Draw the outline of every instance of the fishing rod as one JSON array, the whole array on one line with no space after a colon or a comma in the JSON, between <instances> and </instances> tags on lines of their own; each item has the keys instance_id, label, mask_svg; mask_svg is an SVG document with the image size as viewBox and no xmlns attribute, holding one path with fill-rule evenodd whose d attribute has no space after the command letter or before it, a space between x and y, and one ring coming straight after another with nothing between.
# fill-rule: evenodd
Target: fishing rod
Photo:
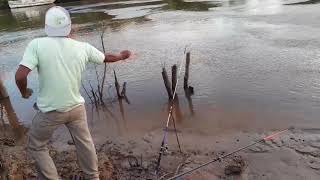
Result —
<instances>
[{"instance_id":1,"label":"fishing rod","mask_svg":"<svg viewBox=\"0 0 320 180\"><path fill-rule=\"evenodd\" d=\"M156 170L155 174L157 174L159 170L160 166L160 161L161 163L162 156L168 148L166 143L167 139L168 131L171 117L172 118L173 118L172 114L173 110L174 100L175 100L177 88L179 81L182 68L182 60L184 59L181 59L179 69L177 80L177 81L174 88L173 94L173 98L171 99L169 111L167 120L165 129L164 130L164 135L162 140L161 145L157 162ZM186 46L184 51L184 55L186 54L187 50L187 46ZM179 143L179 148L180 146L180 145L179 141L177 142ZM175 124L174 125L175 127ZM176 129L175 130L176 132ZM178 137L177 139L178 140ZM181 152L181 149L180 150Z\"/></svg>"},{"instance_id":2,"label":"fishing rod","mask_svg":"<svg viewBox=\"0 0 320 180\"><path fill-rule=\"evenodd\" d=\"M257 140L246 146L240 148L234 151L224 155L218 157L214 159L196 167L187 171L174 176L166 180L174 180L183 176L187 174L189 174L195 171L208 165L217 161L220 161L225 158L236 153L248 148L259 143L270 140L277 136L286 132L290 130L292 128L288 128L290 129L287 129L274 133L259 140Z\"/></svg>"}]
</instances>

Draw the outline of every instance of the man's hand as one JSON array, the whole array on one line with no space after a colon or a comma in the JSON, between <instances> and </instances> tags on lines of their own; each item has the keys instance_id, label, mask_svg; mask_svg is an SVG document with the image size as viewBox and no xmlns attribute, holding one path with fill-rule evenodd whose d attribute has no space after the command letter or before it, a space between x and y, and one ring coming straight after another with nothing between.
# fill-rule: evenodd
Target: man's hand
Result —
<instances>
[{"instance_id":1,"label":"man's hand","mask_svg":"<svg viewBox=\"0 0 320 180\"><path fill-rule=\"evenodd\" d=\"M130 57L131 53L129 50L125 50L120 53L122 57L122 60L124 60Z\"/></svg>"},{"instance_id":2,"label":"man's hand","mask_svg":"<svg viewBox=\"0 0 320 180\"><path fill-rule=\"evenodd\" d=\"M29 97L31 97L33 93L33 90L29 88L25 89L27 90L22 94L22 97L25 99L29 99Z\"/></svg>"},{"instance_id":3,"label":"man's hand","mask_svg":"<svg viewBox=\"0 0 320 180\"><path fill-rule=\"evenodd\" d=\"M105 61L103 62L110 63L116 62L118 61L127 59L131 56L131 52L127 50L123 50L125 51L120 52L120 54L106 54L105 57Z\"/></svg>"}]
</instances>

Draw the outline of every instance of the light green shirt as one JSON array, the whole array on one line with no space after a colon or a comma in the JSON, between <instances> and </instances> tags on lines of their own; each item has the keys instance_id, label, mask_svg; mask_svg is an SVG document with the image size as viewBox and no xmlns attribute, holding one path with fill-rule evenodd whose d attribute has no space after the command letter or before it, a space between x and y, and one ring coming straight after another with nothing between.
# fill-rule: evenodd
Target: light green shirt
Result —
<instances>
[{"instance_id":1,"label":"light green shirt","mask_svg":"<svg viewBox=\"0 0 320 180\"><path fill-rule=\"evenodd\" d=\"M37 105L42 112L56 111L65 112L70 110L75 107L84 103L84 98L80 95L81 79L82 73L85 69L87 62L104 63L105 55L90 44L77 41L70 38L52 37L46 37L35 39L29 43L26 49L22 60L20 64L32 70L36 68L38 69L39 79L39 95L37 101Z\"/></svg>"}]
</instances>

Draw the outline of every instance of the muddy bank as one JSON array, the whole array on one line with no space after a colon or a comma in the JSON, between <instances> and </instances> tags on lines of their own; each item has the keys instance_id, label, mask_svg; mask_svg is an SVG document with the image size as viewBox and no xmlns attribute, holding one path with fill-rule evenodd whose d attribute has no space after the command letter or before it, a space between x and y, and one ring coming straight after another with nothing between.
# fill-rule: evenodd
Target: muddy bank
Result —
<instances>
[{"instance_id":1,"label":"muddy bank","mask_svg":"<svg viewBox=\"0 0 320 180\"><path fill-rule=\"evenodd\" d=\"M165 179L179 172L183 172L199 165L208 160L232 151L237 148L247 144L251 141L262 137L272 132L268 132L259 134L251 133L237 133L227 134L223 136L206 136L183 132L180 134L183 154L178 151L173 134L170 134L169 141L169 150L163 158L161 162L161 169L158 175L154 175L157 156L163 131L155 131L147 134L142 139L138 138L129 141L119 138L111 138L103 143L96 143L96 147L99 160L99 168L101 175L101 179ZM208 166L192 174L186 176L181 179L250 179L272 179L315 180L320 178L320 129L297 129L289 132L274 140L262 143L221 161ZM3 135L1 138L1 175L7 175L12 178L21 179L36 179L36 174L33 162L27 155L25 144L5 143ZM51 154L55 162L60 175L64 179L70 179L74 175L81 175L81 171L77 164L75 153L75 149L72 143L61 145L61 143L52 141L49 146Z\"/></svg>"}]
</instances>

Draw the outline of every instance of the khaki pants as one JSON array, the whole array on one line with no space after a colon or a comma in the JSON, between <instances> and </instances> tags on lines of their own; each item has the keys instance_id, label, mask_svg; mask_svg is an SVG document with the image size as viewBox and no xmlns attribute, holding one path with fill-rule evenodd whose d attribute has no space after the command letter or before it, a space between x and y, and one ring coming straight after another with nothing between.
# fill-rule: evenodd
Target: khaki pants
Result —
<instances>
[{"instance_id":1,"label":"khaki pants","mask_svg":"<svg viewBox=\"0 0 320 180\"><path fill-rule=\"evenodd\" d=\"M60 179L53 161L49 154L49 149L48 151L47 145L53 133L59 126L64 125L68 128L76 146L78 162L85 175L84 179L93 180L99 180L98 161L95 149L89 129L88 130L86 111L84 105L82 105L75 108L68 112L57 112L55 111L47 113L39 113L32 123L31 128L29 132L29 136L28 149L31 155L35 160L38 172L39 179L44 180L56 180Z\"/></svg>"}]
</instances>

